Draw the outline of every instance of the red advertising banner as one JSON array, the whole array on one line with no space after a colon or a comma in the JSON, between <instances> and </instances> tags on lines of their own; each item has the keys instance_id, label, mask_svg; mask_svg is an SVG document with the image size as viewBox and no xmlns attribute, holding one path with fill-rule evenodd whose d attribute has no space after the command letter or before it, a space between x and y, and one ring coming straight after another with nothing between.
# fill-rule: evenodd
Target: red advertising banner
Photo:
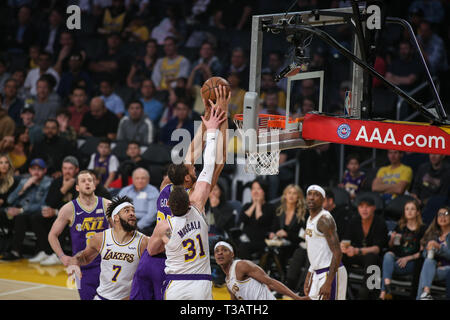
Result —
<instances>
[{"instance_id":1,"label":"red advertising banner","mask_svg":"<svg viewBox=\"0 0 450 320\"><path fill-rule=\"evenodd\" d=\"M318 140L341 144L353 145L372 148L400 150L408 152L429 153L450 155L450 126L437 126L426 124L406 122L361 120L350 119L316 114L308 114L304 117L302 132L303 139L312 140Z\"/></svg>"}]
</instances>

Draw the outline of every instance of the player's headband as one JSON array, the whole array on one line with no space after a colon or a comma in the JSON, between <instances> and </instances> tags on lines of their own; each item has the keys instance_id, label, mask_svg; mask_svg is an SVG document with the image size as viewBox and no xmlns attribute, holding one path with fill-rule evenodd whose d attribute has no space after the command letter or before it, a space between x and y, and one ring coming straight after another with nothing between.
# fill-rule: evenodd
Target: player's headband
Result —
<instances>
[{"instance_id":1,"label":"player's headband","mask_svg":"<svg viewBox=\"0 0 450 320\"><path fill-rule=\"evenodd\" d=\"M219 246L223 246L227 247L230 251L234 253L234 251L232 247L229 243L222 241L220 241L215 245L214 250Z\"/></svg>"},{"instance_id":2,"label":"player's headband","mask_svg":"<svg viewBox=\"0 0 450 320\"><path fill-rule=\"evenodd\" d=\"M317 185L313 185L309 186L306 193L307 193L312 190L313 191L317 191L324 197L322 198L326 198L326 194L324 189L321 187Z\"/></svg>"},{"instance_id":3,"label":"player's headband","mask_svg":"<svg viewBox=\"0 0 450 320\"><path fill-rule=\"evenodd\" d=\"M133 204L129 202L126 202L122 203L116 207L113 211L111 215L111 218L115 218L113 217L120 212L120 210L124 208L124 207L131 206L134 208Z\"/></svg>"}]
</instances>

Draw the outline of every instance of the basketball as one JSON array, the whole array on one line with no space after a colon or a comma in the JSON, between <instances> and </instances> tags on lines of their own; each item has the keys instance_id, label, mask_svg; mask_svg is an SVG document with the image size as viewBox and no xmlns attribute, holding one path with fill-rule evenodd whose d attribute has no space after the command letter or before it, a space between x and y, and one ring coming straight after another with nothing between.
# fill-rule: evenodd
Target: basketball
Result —
<instances>
[{"instance_id":1,"label":"basketball","mask_svg":"<svg viewBox=\"0 0 450 320\"><path fill-rule=\"evenodd\" d=\"M220 84L221 85L226 87L226 93L228 94L230 91L230 86L228 82L228 81L221 77L212 77L205 81L201 89L201 95L207 102L209 99L216 103L216 99L215 88L218 88Z\"/></svg>"}]
</instances>

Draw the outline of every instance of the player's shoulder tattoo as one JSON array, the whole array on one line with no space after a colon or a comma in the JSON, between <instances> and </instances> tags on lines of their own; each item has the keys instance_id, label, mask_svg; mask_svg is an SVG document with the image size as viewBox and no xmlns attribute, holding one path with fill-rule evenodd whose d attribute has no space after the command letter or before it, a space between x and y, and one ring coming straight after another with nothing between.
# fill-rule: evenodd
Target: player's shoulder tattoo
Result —
<instances>
[{"instance_id":1,"label":"player's shoulder tattoo","mask_svg":"<svg viewBox=\"0 0 450 320\"><path fill-rule=\"evenodd\" d=\"M317 227L320 232L325 233L329 232L330 231L335 231L336 227L336 225L334 219L330 216L324 215L322 216L321 216L317 223Z\"/></svg>"}]
</instances>

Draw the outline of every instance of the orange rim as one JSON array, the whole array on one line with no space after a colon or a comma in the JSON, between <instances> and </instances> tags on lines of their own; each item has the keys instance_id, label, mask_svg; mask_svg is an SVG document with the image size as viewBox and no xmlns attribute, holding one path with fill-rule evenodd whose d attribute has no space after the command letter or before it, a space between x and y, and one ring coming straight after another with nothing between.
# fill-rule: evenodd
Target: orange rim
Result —
<instances>
[{"instance_id":1,"label":"orange rim","mask_svg":"<svg viewBox=\"0 0 450 320\"><path fill-rule=\"evenodd\" d=\"M286 117L286 116L267 114L259 114L258 116L259 128L272 128L285 129ZM296 123L304 121L304 117L300 117L298 118L292 119L292 117L289 117L289 123ZM234 116L234 120L239 121L243 121L243 114L237 114Z\"/></svg>"}]
</instances>

